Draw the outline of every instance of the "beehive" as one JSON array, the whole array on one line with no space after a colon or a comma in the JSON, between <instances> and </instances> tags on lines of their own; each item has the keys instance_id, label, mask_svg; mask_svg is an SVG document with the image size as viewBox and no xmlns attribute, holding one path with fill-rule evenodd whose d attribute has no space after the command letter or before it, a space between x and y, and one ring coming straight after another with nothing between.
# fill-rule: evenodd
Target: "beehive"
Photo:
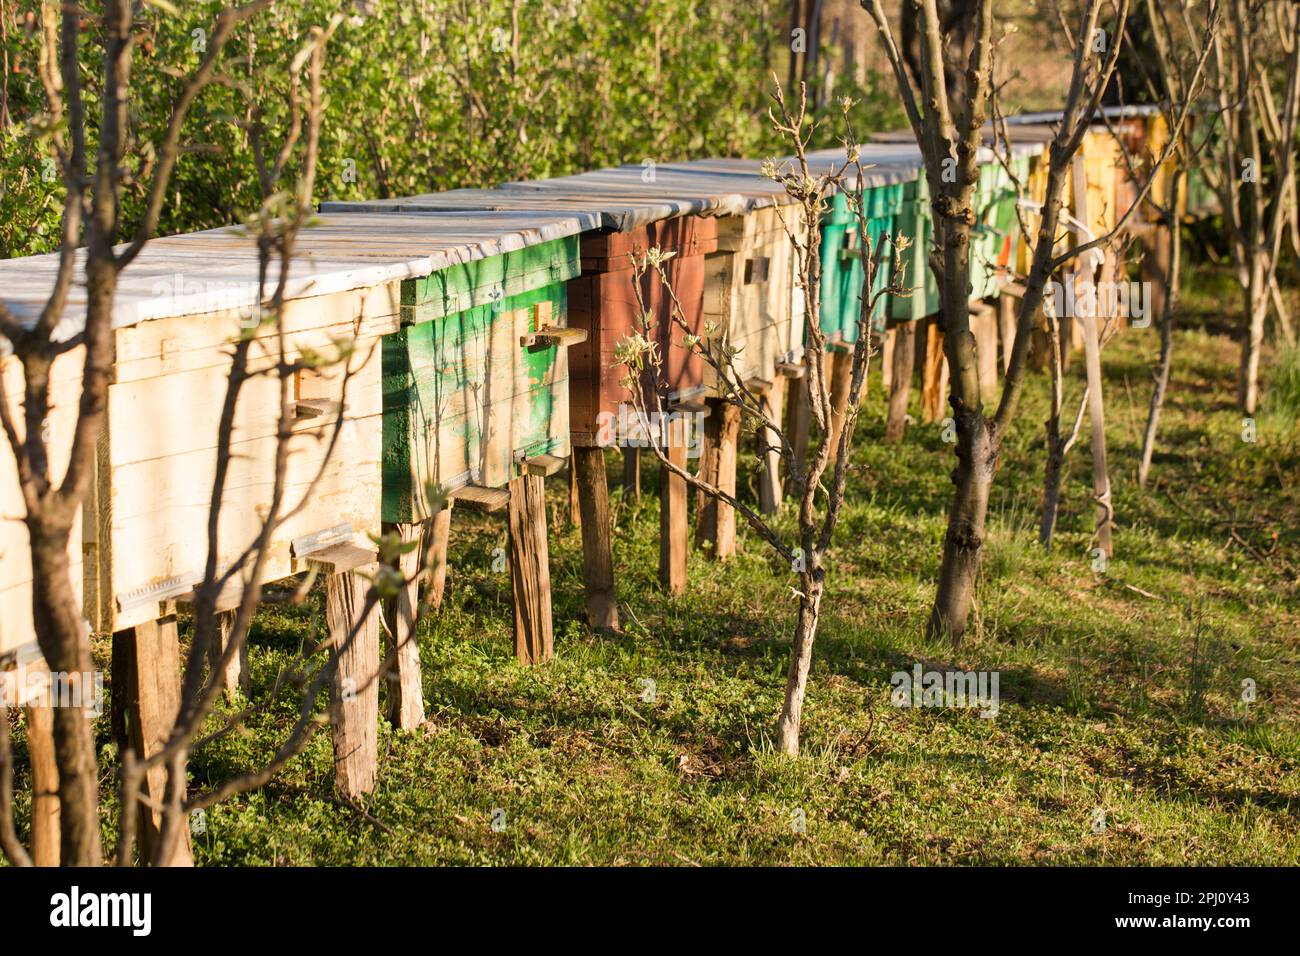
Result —
<instances>
[{"instance_id":1,"label":"beehive","mask_svg":"<svg viewBox=\"0 0 1300 956\"><path fill-rule=\"evenodd\" d=\"M491 268L466 265L538 241L518 217L449 216L436 225L418 217L325 215L299 236L286 290L283 351L271 323L259 323L257 257L253 240L222 229L152 241L122 275L115 304L113 374L85 527L85 608L98 631L117 631L156 619L200 581L208 550L206 526L217 455L219 426L235 341L248 338L249 376L235 409L216 563L223 569L252 543L272 502L280 391L277 362L335 354L338 341L351 351L346 363L299 369L288 381L292 418L280 524L269 542L264 580L271 581L302 571L313 554L345 542L368 547L367 536L381 525L383 424L382 337L398 332L404 314L449 307L459 287L447 282L444 303L414 301L429 275L455 267L483 271ZM581 227L576 219L553 227L570 236ZM264 292L268 297L279 275L273 263ZM72 301L64 321L79 322L77 300ZM341 414L335 447L328 452L330 437ZM22 261L12 261L2 269L23 269Z\"/></svg>"},{"instance_id":2,"label":"beehive","mask_svg":"<svg viewBox=\"0 0 1300 956\"><path fill-rule=\"evenodd\" d=\"M566 282L578 273L578 238L573 236L451 268L402 284L403 329L383 339L383 391L384 521L410 523L430 518L438 505L428 500L429 488L451 491L469 484L501 489L521 473L526 461L541 456L569 457L568 360L559 332L568 326Z\"/></svg>"}]
</instances>

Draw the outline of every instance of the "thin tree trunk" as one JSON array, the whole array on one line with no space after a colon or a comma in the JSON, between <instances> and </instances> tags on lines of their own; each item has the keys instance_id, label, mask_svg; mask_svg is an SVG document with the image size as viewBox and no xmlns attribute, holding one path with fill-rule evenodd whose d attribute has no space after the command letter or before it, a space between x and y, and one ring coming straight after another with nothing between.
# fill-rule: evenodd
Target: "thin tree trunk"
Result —
<instances>
[{"instance_id":1,"label":"thin tree trunk","mask_svg":"<svg viewBox=\"0 0 1300 956\"><path fill-rule=\"evenodd\" d=\"M784 701L778 724L778 751L786 756L797 756L799 752L802 710L811 663L813 647L817 629L824 586L822 568L816 567L808 570L802 577L803 592L795 630Z\"/></svg>"},{"instance_id":2,"label":"thin tree trunk","mask_svg":"<svg viewBox=\"0 0 1300 956\"><path fill-rule=\"evenodd\" d=\"M967 625L980 563L989 495L997 459L997 446L980 402L976 345L969 327L969 223L963 219L936 220L936 229L941 227L945 274L941 285L944 352L950 371L949 400L956 429L956 467L951 476L956 489L949 516L939 581L926 632L930 639L946 634L955 646L959 645Z\"/></svg>"},{"instance_id":3,"label":"thin tree trunk","mask_svg":"<svg viewBox=\"0 0 1300 956\"><path fill-rule=\"evenodd\" d=\"M1091 429L1091 447L1093 466L1093 492L1096 505L1096 520L1095 537L1098 547L1109 557L1112 553L1113 510L1108 472L1104 416L1104 402L1100 356L1100 342L1101 327L1098 322L1098 313L1110 307L1099 292L1094 296L1095 306L1091 314L1079 315L1078 322L1083 334L1088 392L1087 396ZM1107 251L1097 288L1106 289L1111 287L1116 268L1116 257L1113 252Z\"/></svg>"},{"instance_id":4,"label":"thin tree trunk","mask_svg":"<svg viewBox=\"0 0 1300 956\"><path fill-rule=\"evenodd\" d=\"M1160 317L1160 351L1154 377L1155 381L1148 414L1138 472L1139 487L1146 487L1152 462L1159 421L1167 393L1172 365L1173 327L1179 296L1179 279L1181 264L1181 238L1179 225L1176 221L1166 227L1167 234L1161 235L1165 230L1158 230L1156 241L1162 250L1156 261L1162 275L1157 279L1164 287ZM1174 194L1176 198L1180 178L1175 173ZM1167 258L1162 252L1165 248L1169 249Z\"/></svg>"},{"instance_id":5,"label":"thin tree trunk","mask_svg":"<svg viewBox=\"0 0 1300 956\"><path fill-rule=\"evenodd\" d=\"M950 510L941 569L935 601L927 627L927 635L932 638L947 634L955 646L959 645L967 625L981 558L988 501L996 464L997 452L986 425L982 420L975 420L973 430L958 418L957 467L952 475L956 489L953 505Z\"/></svg>"},{"instance_id":6,"label":"thin tree trunk","mask_svg":"<svg viewBox=\"0 0 1300 956\"><path fill-rule=\"evenodd\" d=\"M90 674L93 670L88 636L72 584L68 552L70 529L37 521L29 515L27 522L30 539L33 570L33 619L41 650L51 671L57 674ZM54 707L53 726L59 777L60 835L61 863L70 866L98 866L102 864L98 807L98 775L91 722L82 707Z\"/></svg>"},{"instance_id":7,"label":"thin tree trunk","mask_svg":"<svg viewBox=\"0 0 1300 956\"><path fill-rule=\"evenodd\" d=\"M1245 289L1248 323L1243 344L1239 383L1239 401L1242 411L1248 415L1254 415L1258 407L1259 393L1258 381L1266 315L1268 310L1268 293L1265 283L1265 257L1256 252L1251 258L1249 279Z\"/></svg>"}]
</instances>

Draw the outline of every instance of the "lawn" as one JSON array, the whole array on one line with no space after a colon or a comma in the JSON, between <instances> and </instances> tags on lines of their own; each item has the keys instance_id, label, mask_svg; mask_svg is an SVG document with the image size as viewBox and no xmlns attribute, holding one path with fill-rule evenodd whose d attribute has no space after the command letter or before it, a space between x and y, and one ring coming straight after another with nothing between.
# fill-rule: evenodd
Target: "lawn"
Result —
<instances>
[{"instance_id":1,"label":"lawn","mask_svg":"<svg viewBox=\"0 0 1300 956\"><path fill-rule=\"evenodd\" d=\"M550 482L556 660L531 670L514 663L507 574L493 570L493 550L505 545L504 521L465 513L454 519L448 599L420 635L428 721L414 734L380 726L380 785L362 808L336 801L327 730L269 786L210 811L193 847L200 865L479 864L1294 864L1300 862L1299 672L1300 446L1282 413L1261 415L1256 442L1243 441L1242 416L1232 407L1238 351L1225 332L1236 298L1223 277L1201 270L1186 299L1185 331L1177 333L1174 384L1149 489L1138 489L1135 478L1157 331L1127 330L1106 348L1107 434L1117 515L1115 557L1100 571L1089 554L1092 513L1087 429L1070 457L1056 548L1046 554L1036 541L1047 397L1046 376L1034 376L996 481L974 627L959 651L923 640L944 529L952 454L937 425L912 424L901 447L882 442L884 403L876 378L860 425L847 505L836 540L804 720L803 757L785 760L772 749L795 609L792 575L742 526L739 556L722 566L695 552L688 594L672 599L657 589L657 505L653 493L634 504L614 490L615 552L624 635L594 635L582 621L581 537L568 522L564 478ZM998 672L1001 706L989 720L970 709L892 707L890 676L919 662L927 668ZM196 752L191 769L196 789L256 766L274 751L298 707L292 692L235 734ZM322 617L319 593L302 608L263 608L251 640L252 699L262 697ZM100 722L106 815L111 809L111 739L106 718ZM1070 369L1069 402L1078 401L1083 362Z\"/></svg>"}]
</instances>

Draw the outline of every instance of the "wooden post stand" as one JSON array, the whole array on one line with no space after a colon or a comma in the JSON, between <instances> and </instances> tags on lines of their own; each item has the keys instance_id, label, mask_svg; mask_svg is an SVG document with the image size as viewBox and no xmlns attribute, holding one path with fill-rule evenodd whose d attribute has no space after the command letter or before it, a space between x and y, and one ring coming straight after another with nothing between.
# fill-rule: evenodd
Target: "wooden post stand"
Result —
<instances>
[{"instance_id":1,"label":"wooden post stand","mask_svg":"<svg viewBox=\"0 0 1300 956\"><path fill-rule=\"evenodd\" d=\"M580 513L583 548L583 568L588 624L594 630L619 631L620 625L615 594L607 479L604 449L599 447L574 447L571 467L575 476Z\"/></svg>"},{"instance_id":2,"label":"wooden post stand","mask_svg":"<svg viewBox=\"0 0 1300 956\"><path fill-rule=\"evenodd\" d=\"M328 573L326 580L326 622L330 652L338 657L331 685L330 714L334 748L336 786L345 798L352 799L374 790L377 773L377 738L380 654L379 621L380 612L376 603L362 618L370 583L363 575L375 571L374 553L345 543L310 556L312 563L321 565Z\"/></svg>"},{"instance_id":3,"label":"wooden post stand","mask_svg":"<svg viewBox=\"0 0 1300 956\"><path fill-rule=\"evenodd\" d=\"M180 706L180 654L176 617L171 616L143 624L114 636L114 644L122 640L127 656L124 663L128 688L127 707L128 739L138 758L144 760L162 750L173 731ZM140 859L146 863L152 860L159 847L163 815L162 808L166 800L167 768L159 764L146 774L141 786L139 839ZM192 865L189 828L187 824L178 836L180 844L171 855L171 865Z\"/></svg>"},{"instance_id":4,"label":"wooden post stand","mask_svg":"<svg viewBox=\"0 0 1300 956\"><path fill-rule=\"evenodd\" d=\"M508 512L510 571L514 608L514 631L517 660L524 664L538 664L553 657L553 632L546 515L544 493L544 478L539 475L524 474L510 481Z\"/></svg>"},{"instance_id":5,"label":"wooden post stand","mask_svg":"<svg viewBox=\"0 0 1300 956\"><path fill-rule=\"evenodd\" d=\"M234 695L237 691L242 693L246 698L249 694L249 676L247 658L247 639L241 643L238 653L230 661L218 676L219 682L228 695ZM229 611L218 612L216 640L209 646L209 664L214 670L218 668L231 639L234 622L237 612Z\"/></svg>"},{"instance_id":6,"label":"wooden post stand","mask_svg":"<svg viewBox=\"0 0 1300 956\"><path fill-rule=\"evenodd\" d=\"M976 344L976 355L981 401L987 405L996 400L998 384L998 319L996 307L983 301L970 303L970 325Z\"/></svg>"},{"instance_id":7,"label":"wooden post stand","mask_svg":"<svg viewBox=\"0 0 1300 956\"><path fill-rule=\"evenodd\" d=\"M435 610L441 607L444 596L448 564L447 556L452 515L453 501L449 498L443 508L429 520L427 532L431 538L428 550L428 558L429 566L426 570L426 591L424 598L429 608Z\"/></svg>"},{"instance_id":8,"label":"wooden post stand","mask_svg":"<svg viewBox=\"0 0 1300 956\"><path fill-rule=\"evenodd\" d=\"M386 602L387 630L393 651L394 663L386 674L387 688L386 701L388 719L393 726L401 730L415 730L424 723L424 710L417 626L420 608L421 569L420 565L422 546L429 531L428 526L422 523L386 525L385 531L396 532L404 543L417 545L414 549L399 556L398 568L406 582L397 596Z\"/></svg>"},{"instance_id":9,"label":"wooden post stand","mask_svg":"<svg viewBox=\"0 0 1300 956\"><path fill-rule=\"evenodd\" d=\"M783 494L780 470L782 456L780 440L776 431L760 427L757 434L762 451L758 481L758 492L761 512L766 515L776 514L780 510ZM770 420L780 427L782 423L787 387L787 375L779 373L762 397L764 411Z\"/></svg>"},{"instance_id":10,"label":"wooden post stand","mask_svg":"<svg viewBox=\"0 0 1300 956\"><path fill-rule=\"evenodd\" d=\"M944 334L940 326L939 315L927 321L925 344L925 357L922 380L922 417L927 424L941 418L946 399L948 371L943 344Z\"/></svg>"},{"instance_id":11,"label":"wooden post stand","mask_svg":"<svg viewBox=\"0 0 1300 956\"><path fill-rule=\"evenodd\" d=\"M807 368L807 356L805 356L803 377L796 386L796 395L790 411L788 435L792 446L794 459L801 463L806 462L812 422L810 389L812 377Z\"/></svg>"},{"instance_id":12,"label":"wooden post stand","mask_svg":"<svg viewBox=\"0 0 1300 956\"><path fill-rule=\"evenodd\" d=\"M852 351L837 351L830 353L831 365L830 393L832 414L829 438L833 462L848 408L851 386Z\"/></svg>"},{"instance_id":13,"label":"wooden post stand","mask_svg":"<svg viewBox=\"0 0 1300 956\"><path fill-rule=\"evenodd\" d=\"M740 431L740 409L733 403L717 398L707 400L711 407L704 423L703 460L701 464L701 478L734 497L736 490L737 445ZM735 513L731 506L710 495L700 494L695 540L696 547L711 549L715 559L724 560L735 555Z\"/></svg>"},{"instance_id":14,"label":"wooden post stand","mask_svg":"<svg viewBox=\"0 0 1300 956\"><path fill-rule=\"evenodd\" d=\"M917 322L906 321L898 324L894 329L894 339L891 360L891 373L888 412L885 433L885 441L900 442L904 433L915 359Z\"/></svg>"},{"instance_id":15,"label":"wooden post stand","mask_svg":"<svg viewBox=\"0 0 1300 956\"><path fill-rule=\"evenodd\" d=\"M32 774L31 843L33 864L40 867L57 867L60 863L60 807L58 793L59 777L53 737L53 710L47 694L46 699L27 703L25 713L29 756Z\"/></svg>"},{"instance_id":16,"label":"wooden post stand","mask_svg":"<svg viewBox=\"0 0 1300 956\"><path fill-rule=\"evenodd\" d=\"M684 479L675 475L666 467L660 468L660 548L659 575L661 584L670 594L679 595L685 592L687 583L688 543L687 487ZM666 430L667 447L664 451L668 460L683 470L687 468L687 454L685 425L682 419L674 418Z\"/></svg>"},{"instance_id":17,"label":"wooden post stand","mask_svg":"<svg viewBox=\"0 0 1300 956\"><path fill-rule=\"evenodd\" d=\"M1009 283L1000 293L997 302L999 331L1001 343L1001 365L1004 375L1009 366L1017 332L1017 322L1018 302L1022 294L1013 291Z\"/></svg>"},{"instance_id":18,"label":"wooden post stand","mask_svg":"<svg viewBox=\"0 0 1300 956\"><path fill-rule=\"evenodd\" d=\"M624 446L622 450L623 462L623 476L624 500L639 503L641 498L640 483L640 465L641 457L639 448L632 446Z\"/></svg>"}]
</instances>

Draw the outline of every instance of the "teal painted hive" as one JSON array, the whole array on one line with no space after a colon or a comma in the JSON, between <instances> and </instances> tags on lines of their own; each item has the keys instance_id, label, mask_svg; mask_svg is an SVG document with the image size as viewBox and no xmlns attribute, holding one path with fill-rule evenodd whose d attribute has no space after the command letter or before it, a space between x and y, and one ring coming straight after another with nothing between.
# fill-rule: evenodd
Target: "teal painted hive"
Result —
<instances>
[{"instance_id":1,"label":"teal painted hive","mask_svg":"<svg viewBox=\"0 0 1300 956\"><path fill-rule=\"evenodd\" d=\"M934 240L933 223L927 179L923 176L911 182L905 183L901 209L896 221L895 237L906 237L911 243L901 254L903 270L899 284L910 290L910 296L890 296L889 317L895 321L915 321L937 313L939 309L939 295L936 278L929 261L929 253Z\"/></svg>"},{"instance_id":2,"label":"teal painted hive","mask_svg":"<svg viewBox=\"0 0 1300 956\"><path fill-rule=\"evenodd\" d=\"M444 269L424 278L402 283L402 329L382 339L383 387L383 521L407 523L427 519L438 506L428 495L435 486L450 491L467 484L502 487L519 474L521 460L540 455L569 456L568 350L554 339L532 337L540 331L568 326L566 282L580 274L579 237L573 236Z\"/></svg>"},{"instance_id":3,"label":"teal painted hive","mask_svg":"<svg viewBox=\"0 0 1300 956\"><path fill-rule=\"evenodd\" d=\"M848 207L848 195L840 193L834 196L822 225L820 304L821 329L832 347L849 348L857 341L864 269L854 212ZM904 182L866 189L864 193L866 229L873 257L886 237L892 237L895 219L903 209ZM871 291L876 292L886 287L888 280L888 266L876 270ZM880 299L873 314L873 326L882 329L887 311L885 299ZM893 254L886 242L885 255Z\"/></svg>"}]
</instances>

